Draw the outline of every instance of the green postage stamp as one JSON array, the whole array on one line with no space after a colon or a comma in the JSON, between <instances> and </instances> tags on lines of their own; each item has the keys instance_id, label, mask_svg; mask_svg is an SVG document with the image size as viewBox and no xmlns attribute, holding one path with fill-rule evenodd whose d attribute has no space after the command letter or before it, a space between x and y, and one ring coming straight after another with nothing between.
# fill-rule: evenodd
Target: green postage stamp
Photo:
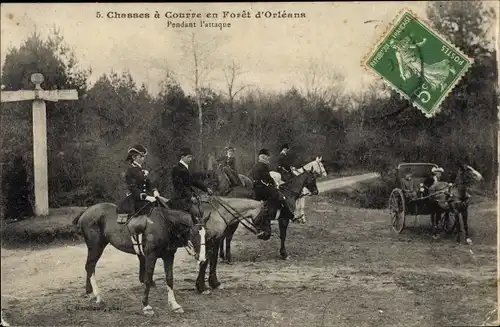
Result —
<instances>
[{"instance_id":1,"label":"green postage stamp","mask_svg":"<svg viewBox=\"0 0 500 327\"><path fill-rule=\"evenodd\" d=\"M392 27L386 32L370 54L366 56L362 63L365 67L380 76L386 83L420 110L428 117L434 116L437 112L441 103L473 63L472 59L468 57L457 48L417 19L410 11L404 10L395 21Z\"/></svg>"}]
</instances>

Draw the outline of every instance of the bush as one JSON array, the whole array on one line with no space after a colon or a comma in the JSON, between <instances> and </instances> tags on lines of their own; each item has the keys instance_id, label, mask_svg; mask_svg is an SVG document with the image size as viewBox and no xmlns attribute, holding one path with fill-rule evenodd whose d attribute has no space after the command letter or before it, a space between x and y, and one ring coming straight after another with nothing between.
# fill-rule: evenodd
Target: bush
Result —
<instances>
[{"instance_id":1,"label":"bush","mask_svg":"<svg viewBox=\"0 0 500 327\"><path fill-rule=\"evenodd\" d=\"M357 207L373 209L383 209L387 208L389 196L394 186L394 177L390 174L384 174L380 178L364 182L360 182L353 186L340 189L333 191L330 196L336 199L340 199L349 204Z\"/></svg>"},{"instance_id":2,"label":"bush","mask_svg":"<svg viewBox=\"0 0 500 327\"><path fill-rule=\"evenodd\" d=\"M42 218L38 217L26 219L21 221L4 225L1 232L2 240L5 245L36 244L46 244L62 240L71 240L73 241L80 240L79 231L72 223L72 219L85 209L85 207L65 207L67 208L53 209L50 210L50 215Z\"/></svg>"}]
</instances>

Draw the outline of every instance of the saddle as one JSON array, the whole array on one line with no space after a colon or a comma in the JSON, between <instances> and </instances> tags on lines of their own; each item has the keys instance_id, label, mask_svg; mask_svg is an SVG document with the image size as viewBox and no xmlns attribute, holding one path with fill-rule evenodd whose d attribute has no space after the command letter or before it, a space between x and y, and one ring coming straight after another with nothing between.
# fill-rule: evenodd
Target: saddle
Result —
<instances>
[{"instance_id":1,"label":"saddle","mask_svg":"<svg viewBox=\"0 0 500 327\"><path fill-rule=\"evenodd\" d=\"M134 230L143 225L145 226L146 218L150 216L155 207L155 203L151 203L147 202L143 205L139 209L135 210L134 203L133 199L129 196L124 199L118 206L116 210L117 216L117 224L127 224L132 233L132 227Z\"/></svg>"}]
</instances>

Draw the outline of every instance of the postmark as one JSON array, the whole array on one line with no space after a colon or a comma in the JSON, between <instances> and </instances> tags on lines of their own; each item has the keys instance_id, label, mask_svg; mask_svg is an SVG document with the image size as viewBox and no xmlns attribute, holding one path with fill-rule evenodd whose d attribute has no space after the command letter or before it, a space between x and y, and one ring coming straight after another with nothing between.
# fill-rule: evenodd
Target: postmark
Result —
<instances>
[{"instance_id":1,"label":"postmark","mask_svg":"<svg viewBox=\"0 0 500 327\"><path fill-rule=\"evenodd\" d=\"M473 63L473 59L466 56L463 52L421 21L410 11L404 9L395 19L369 54L362 59L362 64L366 69L375 73L388 85L422 112L429 118L435 116L439 111L440 105L464 75Z\"/></svg>"}]
</instances>

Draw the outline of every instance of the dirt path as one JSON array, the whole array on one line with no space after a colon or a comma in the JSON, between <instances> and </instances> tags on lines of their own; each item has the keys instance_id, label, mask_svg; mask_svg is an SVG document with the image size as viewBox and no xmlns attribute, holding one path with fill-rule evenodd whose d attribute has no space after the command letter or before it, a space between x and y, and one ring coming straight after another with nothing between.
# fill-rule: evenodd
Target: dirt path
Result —
<instances>
[{"instance_id":1,"label":"dirt path","mask_svg":"<svg viewBox=\"0 0 500 327\"><path fill-rule=\"evenodd\" d=\"M470 213L470 228L474 246L456 245L453 239L444 237L437 242L430 239L427 218L410 219L404 233L396 235L390 230L387 210L368 210L336 205L327 195L308 199L307 208L308 225L291 224L287 245L291 258L287 261L278 260L279 238L275 237L266 242L257 240L244 229L237 230L233 243L233 265L219 264L218 277L225 287L206 296L198 295L193 288L197 273L196 262L181 248L175 260L174 279L177 301L184 307L185 315L176 315L168 311L162 261L158 262L155 275L158 287L151 292L150 300L157 314L150 318L142 316L140 301L143 289L138 280L138 261L135 256L122 253L108 245L97 267L96 277L106 304L104 309L97 307L84 298L84 268L86 249L83 244L42 249L20 250L2 249L2 305L9 323L18 325L59 326L75 325L182 326L399 326L480 325L496 304L496 230L491 227L495 217L494 203L472 207ZM356 179L341 179L346 183ZM331 187L339 184L328 182Z\"/></svg>"}]
</instances>

